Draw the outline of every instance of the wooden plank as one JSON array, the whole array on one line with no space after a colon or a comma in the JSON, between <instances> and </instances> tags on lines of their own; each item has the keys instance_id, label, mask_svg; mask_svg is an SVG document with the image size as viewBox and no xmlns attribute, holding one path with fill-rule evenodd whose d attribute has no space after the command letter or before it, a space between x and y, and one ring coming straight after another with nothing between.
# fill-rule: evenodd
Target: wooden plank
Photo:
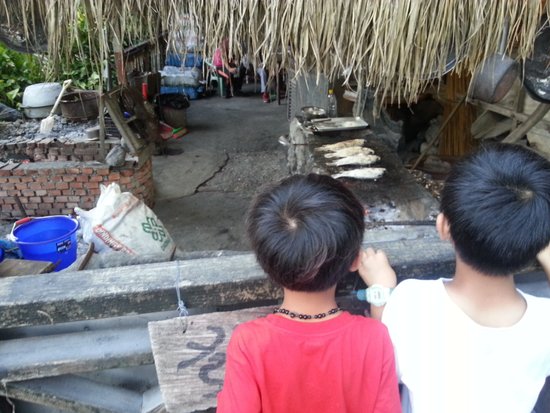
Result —
<instances>
[{"instance_id":1,"label":"wooden plank","mask_svg":"<svg viewBox=\"0 0 550 413\"><path fill-rule=\"evenodd\" d=\"M0 328L28 325L52 324L70 321L115 317L130 314L173 310L176 306L176 280L178 272L178 262L164 262L160 263L74 272L62 272L32 276L9 277L0 279ZM253 298L267 299L279 296L279 289L269 283L252 255L200 259L180 262L180 292L188 307L209 307L213 305L228 305L249 301Z\"/></svg>"},{"instance_id":2,"label":"wooden plank","mask_svg":"<svg viewBox=\"0 0 550 413\"><path fill-rule=\"evenodd\" d=\"M139 139L135 133L130 127L126 121L120 108L113 96L120 91L117 90L103 96L105 105L115 125L121 134L131 153L134 154L138 154L142 147L146 145L143 139Z\"/></svg>"},{"instance_id":3,"label":"wooden plank","mask_svg":"<svg viewBox=\"0 0 550 413\"><path fill-rule=\"evenodd\" d=\"M4 386L0 386L0 394L7 396L12 399L25 401L53 408L76 413L141 413L142 395L137 392L121 388L113 387L77 376L68 375L58 377L37 379L19 382L9 382Z\"/></svg>"},{"instance_id":4,"label":"wooden plank","mask_svg":"<svg viewBox=\"0 0 550 413\"><path fill-rule=\"evenodd\" d=\"M270 282L257 264L253 254L247 254L168 262L74 272L65 272L4 278L0 278L0 328L56 323L122 316L127 314L146 313L174 310L176 301L175 287L179 261L180 293L188 308L220 307L234 305L251 306L263 301L281 298L281 290ZM454 273L454 253L450 245L435 238L426 237L421 239L400 239L382 242L370 241L364 245L385 249L400 279L409 278L436 278ZM352 274L342 282L342 292L355 288L359 281L356 275Z\"/></svg>"},{"instance_id":5,"label":"wooden plank","mask_svg":"<svg viewBox=\"0 0 550 413\"><path fill-rule=\"evenodd\" d=\"M54 264L50 262L42 261L38 261L15 259L5 258L0 264L0 277L7 277L24 275L39 274L50 272L54 269Z\"/></svg>"},{"instance_id":6,"label":"wooden plank","mask_svg":"<svg viewBox=\"0 0 550 413\"><path fill-rule=\"evenodd\" d=\"M159 385L144 392L142 397L143 397L142 405L141 409L141 413L167 413L162 396L162 394Z\"/></svg>"},{"instance_id":7,"label":"wooden plank","mask_svg":"<svg viewBox=\"0 0 550 413\"><path fill-rule=\"evenodd\" d=\"M86 372L116 368L151 364L153 361L147 328L137 328L100 330L58 335L24 338L0 341L0 379L8 381L18 381L43 377L56 376L69 373Z\"/></svg>"},{"instance_id":8,"label":"wooden plank","mask_svg":"<svg viewBox=\"0 0 550 413\"><path fill-rule=\"evenodd\" d=\"M260 307L221 313L211 313L188 317L188 329L182 334L181 320L177 318L149 323L149 330L157 374L166 409L169 413L189 413L215 407L217 394L221 389L223 383L226 348L233 329L240 323L272 313L273 307Z\"/></svg>"},{"instance_id":9,"label":"wooden plank","mask_svg":"<svg viewBox=\"0 0 550 413\"><path fill-rule=\"evenodd\" d=\"M481 107L482 109L489 110L496 113L506 116L517 121L524 122L530 117L530 114L521 113L507 107L497 104L492 104L474 99L468 99L468 103ZM542 122L548 125L550 122L543 119Z\"/></svg>"},{"instance_id":10,"label":"wooden plank","mask_svg":"<svg viewBox=\"0 0 550 413\"><path fill-rule=\"evenodd\" d=\"M536 110L528 117L528 119L519 126L503 139L502 143L514 143L520 139L538 123L541 121L550 110L550 103L539 103Z\"/></svg>"}]
</instances>

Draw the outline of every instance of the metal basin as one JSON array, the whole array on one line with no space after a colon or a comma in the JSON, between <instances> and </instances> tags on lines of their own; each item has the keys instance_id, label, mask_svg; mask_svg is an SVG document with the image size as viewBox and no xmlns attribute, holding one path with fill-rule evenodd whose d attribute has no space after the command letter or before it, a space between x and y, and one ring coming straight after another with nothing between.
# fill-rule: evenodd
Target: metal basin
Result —
<instances>
[{"instance_id":1,"label":"metal basin","mask_svg":"<svg viewBox=\"0 0 550 413\"><path fill-rule=\"evenodd\" d=\"M496 54L488 57L476 70L473 77L470 95L472 97L488 103L496 103L500 101L511 88L518 74L518 63L511 58L502 54Z\"/></svg>"},{"instance_id":2,"label":"metal basin","mask_svg":"<svg viewBox=\"0 0 550 413\"><path fill-rule=\"evenodd\" d=\"M23 109L24 113L27 118L44 118L49 115L54 103L62 89L62 86L58 83L48 82L50 83L41 83L30 85L26 87L23 96L21 109Z\"/></svg>"},{"instance_id":3,"label":"metal basin","mask_svg":"<svg viewBox=\"0 0 550 413\"><path fill-rule=\"evenodd\" d=\"M303 117L305 120L309 120L321 118L326 118L327 116L325 109L321 108L322 107L310 106L306 106L301 108L301 113Z\"/></svg>"},{"instance_id":4,"label":"metal basin","mask_svg":"<svg viewBox=\"0 0 550 413\"><path fill-rule=\"evenodd\" d=\"M61 108L62 116L67 119L73 121L83 121L96 119L99 113L98 104L98 93L95 91L76 91L74 92L65 94L61 100Z\"/></svg>"},{"instance_id":5,"label":"metal basin","mask_svg":"<svg viewBox=\"0 0 550 413\"><path fill-rule=\"evenodd\" d=\"M49 105L47 106L35 107L31 107L21 106L21 109L23 109L23 112L26 118L35 119L39 119L47 117L50 113L53 107L53 105ZM58 108L55 113L59 115L59 108Z\"/></svg>"}]
</instances>

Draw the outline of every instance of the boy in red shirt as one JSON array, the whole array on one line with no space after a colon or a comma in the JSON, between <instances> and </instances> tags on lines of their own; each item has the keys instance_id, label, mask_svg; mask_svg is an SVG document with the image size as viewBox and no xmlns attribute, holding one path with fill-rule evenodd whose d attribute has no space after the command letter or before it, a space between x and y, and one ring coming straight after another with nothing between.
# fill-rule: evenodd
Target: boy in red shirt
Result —
<instances>
[{"instance_id":1,"label":"boy in red shirt","mask_svg":"<svg viewBox=\"0 0 550 413\"><path fill-rule=\"evenodd\" d=\"M247 231L258 261L267 275L284 289L283 303L272 315L239 325L235 330L228 346L224 386L218 397L218 412L236 412L291 413L295 412L336 413L400 413L400 405L393 350L386 328L376 320L350 314L339 308L334 298L337 282L349 272L357 271L364 228L364 208L343 184L328 176L311 174L294 176L259 194L253 202L247 220Z\"/></svg>"}]
</instances>

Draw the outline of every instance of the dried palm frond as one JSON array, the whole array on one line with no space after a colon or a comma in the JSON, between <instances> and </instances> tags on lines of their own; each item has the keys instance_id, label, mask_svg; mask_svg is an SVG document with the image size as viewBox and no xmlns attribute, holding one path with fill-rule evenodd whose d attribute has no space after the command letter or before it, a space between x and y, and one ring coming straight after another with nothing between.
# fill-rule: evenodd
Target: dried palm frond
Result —
<instances>
[{"instance_id":1,"label":"dried palm frond","mask_svg":"<svg viewBox=\"0 0 550 413\"><path fill-rule=\"evenodd\" d=\"M45 31L45 20L44 22L45 11L43 3L32 0L22 0L16 4L13 2L0 1L0 40L10 47L21 52L43 52L47 47L47 41Z\"/></svg>"},{"instance_id":2,"label":"dried palm frond","mask_svg":"<svg viewBox=\"0 0 550 413\"><path fill-rule=\"evenodd\" d=\"M230 41L232 53L252 52L254 58L262 58L272 73L281 65L292 68L296 73L313 72L318 78L322 74L333 80L343 77L345 83L353 76L361 85L368 85L381 95L395 101L413 101L420 92L450 69L471 74L485 58L498 50L506 21L509 27L505 42L506 50L519 60L528 56L532 49L543 8L539 0L516 1L512 0L399 0L358 0L351 2L335 0L297 0L265 1L188 0L188 6L205 42L204 53L211 54L221 39L227 37Z\"/></svg>"},{"instance_id":3,"label":"dried palm frond","mask_svg":"<svg viewBox=\"0 0 550 413\"><path fill-rule=\"evenodd\" d=\"M18 8L20 16L32 16L24 20L26 33L32 36L33 21L43 21L47 30L50 61L54 67L61 59L70 59L74 44L79 41L72 25L78 10L84 8L89 31L94 34L93 57L99 66L117 48L148 39L154 40L160 31L180 32L181 25L193 27L202 41L201 50L205 56L211 56L221 40L227 37L231 54L238 56L247 53L252 63L264 62L272 75L281 67L291 68L295 73L315 73L318 79L322 75L347 82L353 78L360 85L367 85L381 96L396 101L412 101L432 82L451 69L461 73L472 73L485 58L498 50L505 24L509 27L505 44L507 52L519 60L530 55L543 13L550 13L550 3L537 0L356 0L352 1L336 0L186 0L24 0L18 1L0 0L0 25L5 22L12 8ZM169 45L174 49L181 49L186 40L174 35Z\"/></svg>"}]
</instances>

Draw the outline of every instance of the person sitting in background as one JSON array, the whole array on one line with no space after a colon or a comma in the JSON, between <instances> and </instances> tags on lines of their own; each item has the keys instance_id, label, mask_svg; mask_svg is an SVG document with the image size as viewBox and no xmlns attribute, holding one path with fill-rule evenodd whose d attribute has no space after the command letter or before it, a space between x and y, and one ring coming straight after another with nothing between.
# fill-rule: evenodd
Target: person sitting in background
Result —
<instances>
[{"instance_id":1,"label":"person sitting in background","mask_svg":"<svg viewBox=\"0 0 550 413\"><path fill-rule=\"evenodd\" d=\"M218 73L224 79L225 93L225 97L229 98L233 96L233 79L238 71L236 65L229 59L228 49L229 51L229 40L226 38L224 38L216 49L213 56L212 63L215 66Z\"/></svg>"},{"instance_id":2,"label":"person sitting in background","mask_svg":"<svg viewBox=\"0 0 550 413\"><path fill-rule=\"evenodd\" d=\"M241 62L238 67L232 79L233 91L234 96L242 96L243 94L242 90L242 86L245 80L247 70L244 64ZM235 59L230 60L230 66L234 66L233 61L234 63Z\"/></svg>"}]
</instances>

